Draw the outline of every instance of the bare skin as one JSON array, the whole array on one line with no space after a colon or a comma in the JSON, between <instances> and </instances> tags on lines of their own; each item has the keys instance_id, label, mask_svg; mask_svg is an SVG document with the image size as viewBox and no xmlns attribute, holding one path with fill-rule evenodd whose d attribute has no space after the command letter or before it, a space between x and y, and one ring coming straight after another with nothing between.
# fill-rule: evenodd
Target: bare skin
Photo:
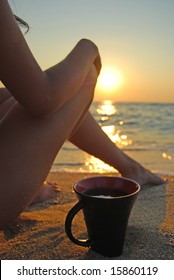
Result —
<instances>
[{"instance_id":1,"label":"bare skin","mask_svg":"<svg viewBox=\"0 0 174 280\"><path fill-rule=\"evenodd\" d=\"M42 71L33 56L17 24L6 0L0 0L0 34L1 38L0 61L0 79L6 88L1 90L0 95L0 176L1 180L0 189L0 228L2 228L17 217L38 195L42 198L42 191L39 193L49 172L54 160L65 141L68 140L85 151L101 159L115 168L124 176L136 180L141 184L160 184L163 182L159 177L147 170L135 161L122 152L107 136L98 125L91 115L88 110L93 98L96 83L101 67L100 55L96 46L93 42L85 39L81 40L64 60L46 71ZM48 197L44 195L44 200Z\"/></svg>"},{"instance_id":2,"label":"bare skin","mask_svg":"<svg viewBox=\"0 0 174 280\"><path fill-rule=\"evenodd\" d=\"M57 197L58 193L59 195L60 189L57 185L57 183L55 183L44 181L43 185L40 188L35 197L31 203L32 204L40 203L53 198L56 194Z\"/></svg>"},{"instance_id":3,"label":"bare skin","mask_svg":"<svg viewBox=\"0 0 174 280\"><path fill-rule=\"evenodd\" d=\"M105 133L101 129L91 115L88 112L88 117L83 121L83 125L75 135L71 136L69 140L74 144L83 150L99 158L119 170L123 176L128 177L137 181L142 185L149 184L161 184L162 182L161 178L158 177L143 167L138 163L129 157L119 149L118 149L116 145L112 143ZM54 193L58 191L54 184L44 183L38 192L33 202L40 202L47 199L51 198ZM10 95L6 90L6 96L9 98L4 97L5 90L1 90L3 94L1 96L1 100L2 100L0 108L1 117L3 117L6 113L16 102ZM101 140L98 140L97 149L95 143L96 139L95 139L94 135ZM89 132L92 128L95 134L87 133ZM103 146L108 148L103 150ZM101 142L101 148L99 146ZM87 129L89 126L89 130Z\"/></svg>"}]
</instances>

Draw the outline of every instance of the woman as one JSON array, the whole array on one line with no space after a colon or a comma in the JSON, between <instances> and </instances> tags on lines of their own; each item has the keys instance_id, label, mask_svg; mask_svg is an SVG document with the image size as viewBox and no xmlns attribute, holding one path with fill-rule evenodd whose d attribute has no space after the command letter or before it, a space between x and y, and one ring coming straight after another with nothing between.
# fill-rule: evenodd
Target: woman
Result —
<instances>
[{"instance_id":1,"label":"woman","mask_svg":"<svg viewBox=\"0 0 174 280\"><path fill-rule=\"evenodd\" d=\"M0 79L5 87L0 90L0 181L0 228L2 228L17 217L35 198L39 191L42 190L43 183L49 172L55 158L64 142L68 140L85 151L99 158L114 167L124 176L136 180L141 184L158 184L163 183L161 179L143 167L125 154L107 137L88 111L90 105L92 101L97 78L100 72L101 66L99 51L94 43L86 39L80 40L74 48L67 56L64 60L45 71L42 71L32 54L22 34L14 16L10 8L7 0L0 0L0 36L1 40L0 49Z\"/></svg>"}]
</instances>

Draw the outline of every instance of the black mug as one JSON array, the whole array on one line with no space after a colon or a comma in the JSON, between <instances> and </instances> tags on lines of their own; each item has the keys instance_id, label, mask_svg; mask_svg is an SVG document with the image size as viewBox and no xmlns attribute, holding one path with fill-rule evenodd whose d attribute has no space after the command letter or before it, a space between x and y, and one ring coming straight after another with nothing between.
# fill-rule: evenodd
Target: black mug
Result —
<instances>
[{"instance_id":1,"label":"black mug","mask_svg":"<svg viewBox=\"0 0 174 280\"><path fill-rule=\"evenodd\" d=\"M78 245L91 247L96 252L109 257L115 257L121 255L123 251L126 231L129 217L134 203L140 190L140 187L138 183L127 178L112 176L98 176L96 177L90 177L76 182L74 186L74 190L79 200L75 206L70 210L66 218L65 225L66 234L72 242ZM74 237L71 229L73 218L81 209L83 210L84 218L86 225L89 239L85 240L79 240Z\"/></svg>"}]
</instances>

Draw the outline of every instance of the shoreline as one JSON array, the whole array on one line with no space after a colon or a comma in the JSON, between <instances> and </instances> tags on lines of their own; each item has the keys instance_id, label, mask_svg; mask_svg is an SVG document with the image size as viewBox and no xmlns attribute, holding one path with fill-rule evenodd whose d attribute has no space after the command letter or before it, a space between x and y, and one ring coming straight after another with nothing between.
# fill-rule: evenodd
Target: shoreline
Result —
<instances>
[{"instance_id":1,"label":"shoreline","mask_svg":"<svg viewBox=\"0 0 174 280\"><path fill-rule=\"evenodd\" d=\"M22 213L16 224L14 223L5 230L0 232L0 256L1 260L6 260L11 259L15 260L24 259L28 260L32 259L41 260L57 259L62 260L105 260L109 259L128 260L140 260L144 259L151 260L174 260L174 176L168 176L168 184L151 187L142 187L141 191L131 213L128 226L123 254L119 257L113 258L107 258L100 255L87 248L78 246L72 243L66 235L64 228L65 217L70 209L77 201L76 197L71 188L75 182L84 177L105 175L105 173L90 173L50 172L47 179L50 183L56 183L60 191L58 195L47 201L30 206L24 213ZM74 231L77 236L86 232L82 214L80 213L78 218L75 222ZM106 173L106 175L113 175L113 173Z\"/></svg>"},{"instance_id":2,"label":"shoreline","mask_svg":"<svg viewBox=\"0 0 174 280\"><path fill-rule=\"evenodd\" d=\"M80 170L70 169L67 168L63 169L56 170L52 169L49 173L50 174L55 174L59 173L66 174L75 174L79 175L82 174L82 176L86 174L88 175L86 176L94 176L92 175L97 174L99 176L106 175L120 176L120 174L117 170L113 168L113 170L105 171L100 171L102 172L97 171L83 170L85 169ZM162 177L163 178L167 178L169 181L173 179L174 177L174 171L162 170L164 171L158 170L153 170L149 169L150 171L158 176ZM146 165L145 167L148 169L148 168Z\"/></svg>"}]
</instances>

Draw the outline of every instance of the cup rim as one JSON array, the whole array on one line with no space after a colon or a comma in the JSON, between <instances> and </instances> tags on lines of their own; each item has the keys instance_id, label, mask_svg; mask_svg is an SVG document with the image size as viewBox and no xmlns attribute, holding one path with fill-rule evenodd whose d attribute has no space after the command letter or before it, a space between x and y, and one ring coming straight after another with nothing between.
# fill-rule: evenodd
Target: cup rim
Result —
<instances>
[{"instance_id":1,"label":"cup rim","mask_svg":"<svg viewBox=\"0 0 174 280\"><path fill-rule=\"evenodd\" d=\"M73 188L73 189L77 194L82 195L85 197L90 197L94 199L106 199L104 200L108 199L112 200L113 199L119 199L129 197L134 195L138 193L141 189L141 188L140 184L136 181L132 179L130 179L126 177L119 176L107 175L97 175L99 176L95 176L87 177L83 179L81 179L74 183ZM129 194L124 195L116 197L111 197L109 198L105 197L106 198L102 197L93 196L95 197L90 196L87 194L79 192L76 188L76 187L79 183L80 182L84 180L99 178L103 178L101 177L106 178L110 178L108 177L120 179L122 180L129 181L137 185L137 190Z\"/></svg>"}]
</instances>

